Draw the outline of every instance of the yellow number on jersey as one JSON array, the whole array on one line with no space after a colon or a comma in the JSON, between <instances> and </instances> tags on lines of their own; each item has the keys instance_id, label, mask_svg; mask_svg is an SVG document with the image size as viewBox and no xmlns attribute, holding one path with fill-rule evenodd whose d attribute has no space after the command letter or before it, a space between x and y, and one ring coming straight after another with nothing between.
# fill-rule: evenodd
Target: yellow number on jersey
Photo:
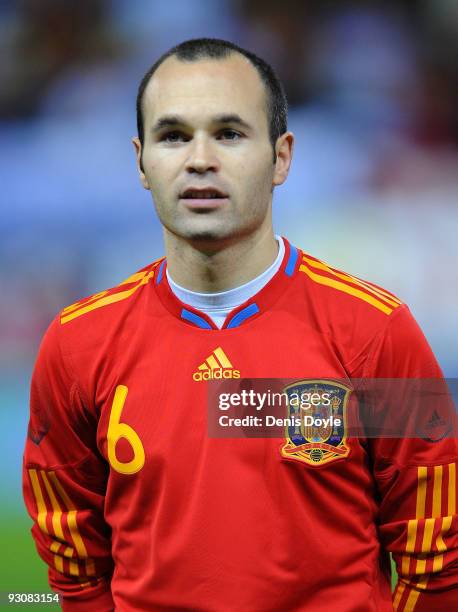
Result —
<instances>
[{"instance_id":1,"label":"yellow number on jersey","mask_svg":"<svg viewBox=\"0 0 458 612\"><path fill-rule=\"evenodd\" d=\"M145 454L143 445L138 435L132 427L124 423L120 423L121 412L122 412L128 392L127 386L123 385L118 385L115 390L115 394L110 415L107 437L108 447L108 456L109 462L112 468L119 473L129 475L134 474L143 468L145 461ZM123 462L119 461L116 455L116 445L121 438L126 439L132 448L134 455L133 459L128 462Z\"/></svg>"}]
</instances>

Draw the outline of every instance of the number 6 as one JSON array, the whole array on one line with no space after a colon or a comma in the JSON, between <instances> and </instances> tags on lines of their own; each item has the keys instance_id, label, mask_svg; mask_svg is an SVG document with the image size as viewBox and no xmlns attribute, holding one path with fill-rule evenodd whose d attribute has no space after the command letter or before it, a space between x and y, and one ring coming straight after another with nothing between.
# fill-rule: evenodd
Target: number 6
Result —
<instances>
[{"instance_id":1,"label":"number 6","mask_svg":"<svg viewBox=\"0 0 458 612\"><path fill-rule=\"evenodd\" d=\"M141 441L138 435L131 426L120 422L121 413L125 403L128 391L127 385L118 385L116 388L112 406L107 434L108 450L108 459L112 468L119 473L129 475L134 474L141 470L145 462L145 452ZM120 462L116 456L116 445L121 438L126 439L132 448L135 456L128 462Z\"/></svg>"}]
</instances>

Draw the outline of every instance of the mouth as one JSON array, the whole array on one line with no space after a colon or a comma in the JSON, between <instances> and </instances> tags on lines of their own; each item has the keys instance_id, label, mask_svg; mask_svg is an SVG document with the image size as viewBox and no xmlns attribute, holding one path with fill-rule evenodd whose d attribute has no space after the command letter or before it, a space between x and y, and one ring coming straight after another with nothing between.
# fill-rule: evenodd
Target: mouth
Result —
<instances>
[{"instance_id":1,"label":"mouth","mask_svg":"<svg viewBox=\"0 0 458 612\"><path fill-rule=\"evenodd\" d=\"M185 205L191 208L216 208L221 206L228 201L228 195L216 188L211 187L197 188L189 187L180 194L180 201L183 201Z\"/></svg>"}]
</instances>

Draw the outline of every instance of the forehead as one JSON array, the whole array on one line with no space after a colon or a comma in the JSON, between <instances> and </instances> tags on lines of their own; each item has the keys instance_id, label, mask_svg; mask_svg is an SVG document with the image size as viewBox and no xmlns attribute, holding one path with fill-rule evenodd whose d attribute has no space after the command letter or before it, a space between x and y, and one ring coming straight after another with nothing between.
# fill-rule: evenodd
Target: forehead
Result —
<instances>
[{"instance_id":1,"label":"forehead","mask_svg":"<svg viewBox=\"0 0 458 612\"><path fill-rule=\"evenodd\" d=\"M266 92L265 87L255 67L242 55L235 53L223 59L202 59L194 61L181 61L174 57L170 57L161 64L149 82L144 94L143 107L145 123L151 124L162 115L178 115L186 117L191 121L202 120L213 115L237 113L243 120L260 125L266 124Z\"/></svg>"}]
</instances>

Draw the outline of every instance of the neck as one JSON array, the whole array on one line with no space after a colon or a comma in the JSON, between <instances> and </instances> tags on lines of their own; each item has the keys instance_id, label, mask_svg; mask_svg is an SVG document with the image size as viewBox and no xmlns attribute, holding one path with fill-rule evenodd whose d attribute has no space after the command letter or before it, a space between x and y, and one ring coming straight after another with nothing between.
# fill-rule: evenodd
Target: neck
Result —
<instances>
[{"instance_id":1,"label":"neck","mask_svg":"<svg viewBox=\"0 0 458 612\"><path fill-rule=\"evenodd\" d=\"M278 246L271 226L236 241L229 241L218 248L201 243L192 243L179 237L164 228L164 239L168 270L173 280L184 288L201 293L214 293L228 290L248 282L264 272L274 261L278 252Z\"/></svg>"}]
</instances>

